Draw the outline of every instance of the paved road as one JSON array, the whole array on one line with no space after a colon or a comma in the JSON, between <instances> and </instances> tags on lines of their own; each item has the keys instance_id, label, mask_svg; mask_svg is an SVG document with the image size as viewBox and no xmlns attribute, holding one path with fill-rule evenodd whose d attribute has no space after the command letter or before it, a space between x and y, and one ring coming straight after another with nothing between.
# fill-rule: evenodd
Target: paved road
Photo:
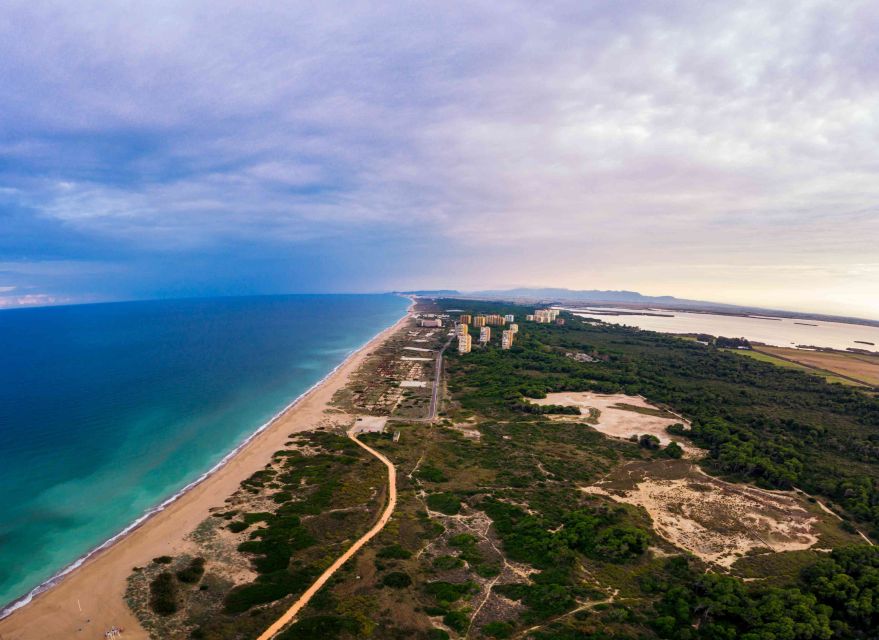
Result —
<instances>
[{"instance_id":1,"label":"paved road","mask_svg":"<svg viewBox=\"0 0 879 640\"><path fill-rule=\"evenodd\" d=\"M437 354L435 364L435 374L433 384L432 394L427 419L429 421L435 420L437 416L439 400L439 395L441 384L443 357L444 352L450 345L455 336L451 336Z\"/></svg>"},{"instance_id":2,"label":"paved road","mask_svg":"<svg viewBox=\"0 0 879 640\"><path fill-rule=\"evenodd\" d=\"M397 499L396 482L396 471L394 465L382 454L360 441L353 432L349 432L348 436L361 447L384 463L388 470L389 499L386 507L380 518L373 527L350 547L329 567L321 575L299 598L296 602L264 632L259 636L258 640L270 640L292 621L299 612L324 585L335 572L340 568L371 539L383 529L389 520L395 508Z\"/></svg>"}]
</instances>

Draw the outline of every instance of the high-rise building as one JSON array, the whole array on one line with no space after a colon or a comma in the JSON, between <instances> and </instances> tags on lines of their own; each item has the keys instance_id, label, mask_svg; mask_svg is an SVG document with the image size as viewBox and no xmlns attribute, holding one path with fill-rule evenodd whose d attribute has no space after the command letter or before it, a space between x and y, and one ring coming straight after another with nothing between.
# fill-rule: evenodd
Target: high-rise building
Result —
<instances>
[{"instance_id":1,"label":"high-rise building","mask_svg":"<svg viewBox=\"0 0 879 640\"><path fill-rule=\"evenodd\" d=\"M484 344L490 342L491 334L491 328L486 326L480 328L479 342Z\"/></svg>"},{"instance_id":2,"label":"high-rise building","mask_svg":"<svg viewBox=\"0 0 879 640\"><path fill-rule=\"evenodd\" d=\"M471 350L471 336L465 333L458 336L458 353L461 354L469 353Z\"/></svg>"},{"instance_id":3,"label":"high-rise building","mask_svg":"<svg viewBox=\"0 0 879 640\"><path fill-rule=\"evenodd\" d=\"M486 317L482 315L476 315L473 319L473 326L476 327L481 327L486 325Z\"/></svg>"},{"instance_id":4,"label":"high-rise building","mask_svg":"<svg viewBox=\"0 0 879 640\"><path fill-rule=\"evenodd\" d=\"M472 322L472 318L470 314L461 314L459 317L459 322L463 324L468 324L468 325Z\"/></svg>"},{"instance_id":5,"label":"high-rise building","mask_svg":"<svg viewBox=\"0 0 879 640\"><path fill-rule=\"evenodd\" d=\"M505 321L508 322L514 322L515 320L515 316L512 314L508 314L504 316Z\"/></svg>"},{"instance_id":6,"label":"high-rise building","mask_svg":"<svg viewBox=\"0 0 879 640\"><path fill-rule=\"evenodd\" d=\"M456 328L456 333L459 337L463 335L469 335L469 326L465 323L459 323Z\"/></svg>"},{"instance_id":7,"label":"high-rise building","mask_svg":"<svg viewBox=\"0 0 879 640\"><path fill-rule=\"evenodd\" d=\"M536 309L534 315L534 320L539 323L549 323L553 321L558 317L559 311L555 309Z\"/></svg>"},{"instance_id":8,"label":"high-rise building","mask_svg":"<svg viewBox=\"0 0 879 640\"><path fill-rule=\"evenodd\" d=\"M519 329L518 324L512 322L509 326L509 330L513 332L514 334L519 332L518 331Z\"/></svg>"},{"instance_id":9,"label":"high-rise building","mask_svg":"<svg viewBox=\"0 0 879 640\"><path fill-rule=\"evenodd\" d=\"M534 322L535 320L535 315L531 314L527 314L525 317L526 321L529 322Z\"/></svg>"},{"instance_id":10,"label":"high-rise building","mask_svg":"<svg viewBox=\"0 0 879 640\"><path fill-rule=\"evenodd\" d=\"M506 330L502 332L502 349L510 349L513 343L515 333L510 330Z\"/></svg>"},{"instance_id":11,"label":"high-rise building","mask_svg":"<svg viewBox=\"0 0 879 640\"><path fill-rule=\"evenodd\" d=\"M506 321L504 317L498 314L488 314L485 319L487 325L496 326L503 326Z\"/></svg>"}]
</instances>

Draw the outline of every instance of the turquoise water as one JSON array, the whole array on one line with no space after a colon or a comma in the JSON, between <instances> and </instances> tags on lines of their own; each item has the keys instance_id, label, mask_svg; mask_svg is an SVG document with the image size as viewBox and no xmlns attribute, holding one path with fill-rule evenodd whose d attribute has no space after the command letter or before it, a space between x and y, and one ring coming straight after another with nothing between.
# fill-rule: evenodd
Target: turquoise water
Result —
<instances>
[{"instance_id":1,"label":"turquoise water","mask_svg":"<svg viewBox=\"0 0 879 640\"><path fill-rule=\"evenodd\" d=\"M0 316L0 513L0 605L17 600L209 470L253 432L338 365L351 352L403 315L409 301L394 295L283 296L139 302L1 311Z\"/></svg>"}]
</instances>

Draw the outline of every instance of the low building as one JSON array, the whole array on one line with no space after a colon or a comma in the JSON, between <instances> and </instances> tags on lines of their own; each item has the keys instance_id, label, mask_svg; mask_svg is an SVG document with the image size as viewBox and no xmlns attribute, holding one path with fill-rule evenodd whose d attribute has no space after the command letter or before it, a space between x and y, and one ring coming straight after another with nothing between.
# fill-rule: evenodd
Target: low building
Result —
<instances>
[{"instance_id":1,"label":"low building","mask_svg":"<svg viewBox=\"0 0 879 640\"><path fill-rule=\"evenodd\" d=\"M560 326L565 324L565 319L561 318L557 318L555 322L557 324L555 325L560 325Z\"/></svg>"},{"instance_id":2,"label":"low building","mask_svg":"<svg viewBox=\"0 0 879 640\"><path fill-rule=\"evenodd\" d=\"M458 339L458 353L461 354L469 353L471 350L471 345L472 341L470 335L465 333L466 334L459 334Z\"/></svg>"},{"instance_id":3,"label":"low building","mask_svg":"<svg viewBox=\"0 0 879 640\"><path fill-rule=\"evenodd\" d=\"M509 325L509 330L513 332L514 334L519 332L518 331L519 329L518 324L514 323L513 323Z\"/></svg>"},{"instance_id":4,"label":"low building","mask_svg":"<svg viewBox=\"0 0 879 640\"><path fill-rule=\"evenodd\" d=\"M469 334L469 326L465 323L459 323L456 328L456 335L460 337L460 336Z\"/></svg>"},{"instance_id":5,"label":"low building","mask_svg":"<svg viewBox=\"0 0 879 640\"><path fill-rule=\"evenodd\" d=\"M460 323L469 325L472 321L472 316L469 314L461 314L459 317L459 321Z\"/></svg>"},{"instance_id":6,"label":"low building","mask_svg":"<svg viewBox=\"0 0 879 640\"><path fill-rule=\"evenodd\" d=\"M512 314L508 314L504 316L505 321L508 322L514 322L515 320L515 316Z\"/></svg>"},{"instance_id":7,"label":"low building","mask_svg":"<svg viewBox=\"0 0 879 640\"><path fill-rule=\"evenodd\" d=\"M423 318L419 320L419 326L424 327L443 327L442 320L438 318Z\"/></svg>"},{"instance_id":8,"label":"low building","mask_svg":"<svg viewBox=\"0 0 879 640\"><path fill-rule=\"evenodd\" d=\"M491 336L491 328L486 326L480 328L479 342L484 344L490 342Z\"/></svg>"},{"instance_id":9,"label":"low building","mask_svg":"<svg viewBox=\"0 0 879 640\"><path fill-rule=\"evenodd\" d=\"M473 326L476 327L482 327L486 325L486 317L482 315L478 315L474 317L473 322Z\"/></svg>"},{"instance_id":10,"label":"low building","mask_svg":"<svg viewBox=\"0 0 879 640\"><path fill-rule=\"evenodd\" d=\"M502 349L510 349L513 343L515 334L512 330L506 330L502 332Z\"/></svg>"}]
</instances>

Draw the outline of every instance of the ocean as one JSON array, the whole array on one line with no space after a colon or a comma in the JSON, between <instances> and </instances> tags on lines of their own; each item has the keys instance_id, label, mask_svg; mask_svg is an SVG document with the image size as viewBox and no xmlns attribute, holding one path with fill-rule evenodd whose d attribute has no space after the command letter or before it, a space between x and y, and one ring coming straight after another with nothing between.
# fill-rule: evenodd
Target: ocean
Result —
<instances>
[{"instance_id":1,"label":"ocean","mask_svg":"<svg viewBox=\"0 0 879 640\"><path fill-rule=\"evenodd\" d=\"M404 315L409 300L393 295L293 295L114 303L0 311L0 607L21 598L202 476L298 396L320 381L356 349Z\"/></svg>"}]
</instances>

